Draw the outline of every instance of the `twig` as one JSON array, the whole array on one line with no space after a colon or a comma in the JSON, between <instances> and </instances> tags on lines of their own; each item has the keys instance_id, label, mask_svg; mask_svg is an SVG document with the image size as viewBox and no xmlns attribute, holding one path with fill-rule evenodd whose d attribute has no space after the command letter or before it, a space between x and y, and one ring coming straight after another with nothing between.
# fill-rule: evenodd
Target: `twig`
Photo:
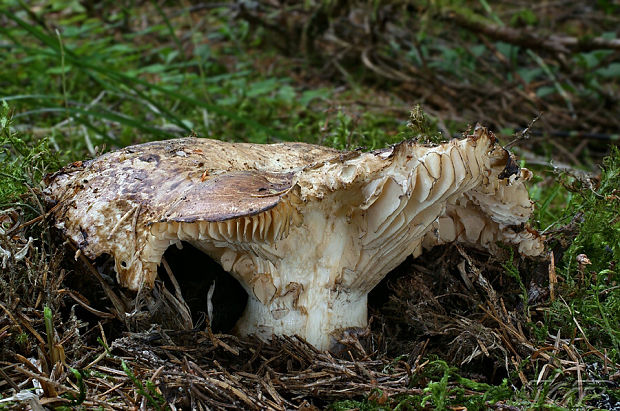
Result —
<instances>
[{"instance_id":1,"label":"twig","mask_svg":"<svg viewBox=\"0 0 620 411\"><path fill-rule=\"evenodd\" d=\"M15 391L16 392L20 392L20 388L19 387L13 380L13 379L8 376L0 366L0 375Z\"/></svg>"},{"instance_id":2,"label":"twig","mask_svg":"<svg viewBox=\"0 0 620 411\"><path fill-rule=\"evenodd\" d=\"M504 149L506 149L507 150L518 142L529 139L530 135L530 130L534 123L539 120L543 113L539 113L528 125L526 128L520 131L516 132L516 137L511 141L505 145L504 144Z\"/></svg>"},{"instance_id":3,"label":"twig","mask_svg":"<svg viewBox=\"0 0 620 411\"><path fill-rule=\"evenodd\" d=\"M93 266L86 256L79 254L79 258L86 266L89 271L100 283L104 290L104 291L112 303L114 307L116 312L115 314L118 319L125 324L127 319L125 317L126 309L125 305L122 301L111 288L103 278L99 272ZM76 251L80 249L76 245L71 242L71 245Z\"/></svg>"},{"instance_id":4,"label":"twig","mask_svg":"<svg viewBox=\"0 0 620 411\"><path fill-rule=\"evenodd\" d=\"M475 33L481 33L497 40L531 49L535 49L558 53L583 52L604 49L620 50L620 39L609 39L598 37L588 39L568 36L556 35L545 36L531 31L515 29L510 27L490 24L468 18L457 12L451 11L444 16L461 26Z\"/></svg>"},{"instance_id":5,"label":"twig","mask_svg":"<svg viewBox=\"0 0 620 411\"><path fill-rule=\"evenodd\" d=\"M116 232L123 223L135 212L140 208L140 204L136 205L135 205L129 210L125 213L112 229L109 234L107 238L107 240L109 240L114 236Z\"/></svg>"},{"instance_id":6,"label":"twig","mask_svg":"<svg viewBox=\"0 0 620 411\"><path fill-rule=\"evenodd\" d=\"M42 220L46 218L60 207L61 203L60 202L57 204L48 211L47 212L36 217L26 222L16 226L10 230L7 234L9 236L16 232L17 231Z\"/></svg>"},{"instance_id":7,"label":"twig","mask_svg":"<svg viewBox=\"0 0 620 411\"><path fill-rule=\"evenodd\" d=\"M78 304L91 313L99 317L106 318L113 318L117 317L114 314L103 312L91 307L74 293L74 291L63 289L57 291L58 294L67 294L77 302Z\"/></svg>"},{"instance_id":8,"label":"twig","mask_svg":"<svg viewBox=\"0 0 620 411\"><path fill-rule=\"evenodd\" d=\"M174 275L170 266L165 258L166 257L162 257L161 262L169 278L173 285L175 292L175 297L179 300L185 303L185 302L182 296L181 289L181 288L175 276Z\"/></svg>"}]
</instances>

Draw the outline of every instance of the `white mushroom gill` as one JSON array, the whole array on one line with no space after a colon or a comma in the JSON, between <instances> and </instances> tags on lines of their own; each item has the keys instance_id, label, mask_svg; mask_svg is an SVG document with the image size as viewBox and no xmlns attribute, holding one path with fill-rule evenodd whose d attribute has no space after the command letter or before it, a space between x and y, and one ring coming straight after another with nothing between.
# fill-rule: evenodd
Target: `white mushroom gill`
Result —
<instances>
[{"instance_id":1,"label":"white mushroom gill","mask_svg":"<svg viewBox=\"0 0 620 411\"><path fill-rule=\"evenodd\" d=\"M498 240L516 245L521 253L535 256L543 251L542 238L525 225L533 209L523 182L530 174L526 169L507 178L499 179L510 158L485 129L478 126L470 137L435 146L423 146L408 141L375 153L345 152L297 143L270 145L233 144L203 139L183 139L131 147L102 157L80 167L70 166L50 178L47 192L51 203L62 203L54 212L57 224L91 259L105 252L114 255L119 283L132 289L152 286L164 252L173 243L187 241L216 260L243 285L249 296L245 311L235 327L239 335L300 335L320 349L330 348L335 330L367 325L367 296L380 280L409 255L418 256L424 248L452 241L460 241L494 250ZM181 150L188 155L181 158L173 154ZM232 158L222 159L221 152L226 152Z\"/></svg>"}]
</instances>

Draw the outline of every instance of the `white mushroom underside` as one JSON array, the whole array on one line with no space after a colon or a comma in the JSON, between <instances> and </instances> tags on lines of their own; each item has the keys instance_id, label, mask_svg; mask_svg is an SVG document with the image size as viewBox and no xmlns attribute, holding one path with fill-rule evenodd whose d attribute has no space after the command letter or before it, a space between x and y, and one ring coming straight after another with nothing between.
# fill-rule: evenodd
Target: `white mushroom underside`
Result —
<instances>
[{"instance_id":1,"label":"white mushroom underside","mask_svg":"<svg viewBox=\"0 0 620 411\"><path fill-rule=\"evenodd\" d=\"M335 330L351 327L364 327L367 323L366 294L410 254L419 255L423 248L456 240L495 250L497 240L515 244L523 254L536 255L542 252L542 239L534 232L522 227L534 210L523 182L530 174L522 169L519 180L498 178L507 162L507 154L483 128L477 128L472 136L433 147L404 142L389 149L371 153L342 152L301 144L282 144L271 146L232 144L210 140L184 139L132 147L100 158L84 171L72 167L58 175L53 187L65 203L57 210L58 225L92 258L105 253L114 255L118 282L134 290L153 285L162 257L168 246L185 240L210 256L239 281L248 293L248 304L235 329L242 335L256 333L269 338L272 334L299 335L321 349L329 348ZM232 152L237 153L234 161L227 161L218 154ZM155 190L160 181L163 188L150 197L145 187ZM181 146L188 157L170 156ZM184 172L168 178L167 169ZM272 149L275 159L264 161ZM224 168L203 171L210 165ZM109 172L100 178L102 169Z\"/></svg>"},{"instance_id":2,"label":"white mushroom underside","mask_svg":"<svg viewBox=\"0 0 620 411\"><path fill-rule=\"evenodd\" d=\"M423 245L428 247L449 241L457 240L492 248L497 240L518 243L522 238L493 221L477 206L463 196L488 178L488 148L483 143L473 148L461 141L440 146L420 157L402 157L400 161L395 161L376 178L369 180L349 194L363 193L362 206L342 207L341 203L324 199L314 200L306 190L305 204L293 199L301 193L294 193L271 210L255 215L219 222L180 223L176 222L156 223L151 226L152 236L143 253L153 273L167 247L178 241L186 241L213 257L244 286L249 296L248 305L236 328L242 334L256 333L266 337L276 334L299 334L317 347L326 348L331 345L333 332L338 329L365 326L367 320L366 295L390 271L411 254L420 255ZM367 171L363 159L353 159L343 171L351 182ZM333 190L343 190L346 196L347 186L333 187L339 179L326 180ZM508 198L514 189L505 188ZM531 244L541 244L537 239L531 239ZM312 186L318 192L322 187Z\"/></svg>"}]
</instances>

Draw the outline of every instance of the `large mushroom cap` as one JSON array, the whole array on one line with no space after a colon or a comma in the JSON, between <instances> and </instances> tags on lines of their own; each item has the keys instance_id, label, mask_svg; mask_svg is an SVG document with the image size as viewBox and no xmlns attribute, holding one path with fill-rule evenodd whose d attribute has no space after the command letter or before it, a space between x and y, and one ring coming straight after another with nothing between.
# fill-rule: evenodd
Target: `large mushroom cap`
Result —
<instances>
[{"instance_id":1,"label":"large mushroom cap","mask_svg":"<svg viewBox=\"0 0 620 411\"><path fill-rule=\"evenodd\" d=\"M518 245L520 252L534 256L542 252L542 239L525 225L533 209L523 182L531 174L526 170L505 173L511 157L484 128L478 127L470 137L435 146L426 146L407 141L383 150L367 153L342 151L300 143L261 145L188 138L131 146L86 162L70 165L48 178L47 200L58 205L52 211L57 225L91 259L103 254L113 255L119 284L134 290L152 286L163 254L169 245L185 240L215 259L243 285L249 296L246 312L236 325L240 334L299 334L322 349L330 346L330 333L340 328L366 326L366 294L391 270L411 254L418 255L423 248L451 241L462 241L493 250L498 240Z\"/></svg>"},{"instance_id":2,"label":"large mushroom cap","mask_svg":"<svg viewBox=\"0 0 620 411\"><path fill-rule=\"evenodd\" d=\"M148 261L153 239L152 232L159 230L174 232L173 240L178 240L177 231L197 222L214 223L212 229L228 225L215 223L268 213L292 187L294 176L301 168L319 163L338 155L338 150L301 143L265 145L227 143L222 141L196 138L184 138L132 146L103 155L93 160L74 163L47 178L48 187L46 192L51 203L61 203L54 213L57 226L74 241L83 253L91 259L103 254L112 254L116 261L117 278L122 286L136 290L144 284L151 286L155 278L158 261Z\"/></svg>"}]
</instances>

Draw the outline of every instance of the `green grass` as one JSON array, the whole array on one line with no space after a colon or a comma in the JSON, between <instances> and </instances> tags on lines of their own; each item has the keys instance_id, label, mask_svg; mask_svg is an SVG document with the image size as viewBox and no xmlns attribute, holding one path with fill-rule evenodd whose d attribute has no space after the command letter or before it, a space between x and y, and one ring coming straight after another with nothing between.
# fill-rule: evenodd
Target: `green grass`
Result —
<instances>
[{"instance_id":1,"label":"green grass","mask_svg":"<svg viewBox=\"0 0 620 411\"><path fill-rule=\"evenodd\" d=\"M532 187L531 196L537 203L534 219L538 229L551 233L549 247L559 246L563 253L556 260L562 293L564 300L557 300L553 303L544 328L548 330L560 328L564 336L579 333L578 323L585 332L585 337L596 346L607 347L609 358L616 362L620 360L620 293L618 289L620 282L620 272L617 265L620 260L620 208L619 190L620 186L620 153L617 147L612 146L610 155L604 159L599 181L593 181L578 173L567 173L553 172L553 184L537 184ZM591 263L580 267L577 256L581 254L586 255ZM569 227L558 232L560 227Z\"/></svg>"},{"instance_id":2,"label":"green grass","mask_svg":"<svg viewBox=\"0 0 620 411\"><path fill-rule=\"evenodd\" d=\"M568 215L579 215L576 233L562 260L561 271L566 289L570 292L570 302L557 301L552 307L554 315L562 323L567 324L571 332L578 322L585 333L585 337L599 346L606 347L610 359L617 363L620 359L620 269L618 265L620 261L620 150L614 146L611 155L604 160L599 187L590 187L572 178L563 183L576 193L571 198L566 211ZM579 268L578 257L582 254L586 255L591 263Z\"/></svg>"},{"instance_id":3,"label":"green grass","mask_svg":"<svg viewBox=\"0 0 620 411\"><path fill-rule=\"evenodd\" d=\"M392 397L388 397L379 389L371 391L365 400L351 400L337 401L330 406L330 410L339 411L349 410L357 408L361 410L414 410L428 408L439 410L446 410L450 407L461 406L469 410L485 410L501 401L509 400L516 396L506 379L499 385L495 386L477 382L459 375L458 369L449 365L444 360L432 359L423 369L421 373L416 374L410 383L412 387L422 386L422 392L418 395L396 395Z\"/></svg>"},{"instance_id":4,"label":"green grass","mask_svg":"<svg viewBox=\"0 0 620 411\"><path fill-rule=\"evenodd\" d=\"M56 169L61 166L58 153L51 149L49 140L45 138L37 139L27 134L19 134L13 131L11 125L11 111L8 103L2 101L0 109L0 176L2 176L2 184L0 184L0 208L16 207L23 207L25 215L33 216L43 212L40 203L36 201L36 194L42 179L46 172Z\"/></svg>"},{"instance_id":5,"label":"green grass","mask_svg":"<svg viewBox=\"0 0 620 411\"><path fill-rule=\"evenodd\" d=\"M58 146L79 153L101 145L117 147L143 141L187 135L191 133L206 137L261 143L288 140L318 142L340 146L362 145L372 148L396 141L381 130L395 129L397 123L392 119L349 112L344 108L332 106L329 100L334 94L326 87L308 89L296 85L287 75L287 67L278 67L268 77L262 74L254 55L247 55L245 47L260 44L260 36L249 33L247 23L240 20L229 26L226 22L228 9L216 10L208 17L208 24L214 26L204 38L189 26L192 51L179 50L178 39L162 44L160 39L174 33L164 12L159 7L151 18L156 21L145 30L118 35L118 21L101 22L78 12L56 22L60 27L56 32L27 21L23 10L4 10L4 17L13 24L0 28L6 63L20 78L4 78L10 85L3 90L3 98L15 107L14 122L46 128ZM268 54L258 57L268 60L278 58ZM349 131L351 122L357 126L355 131ZM234 56L234 63L227 62L228 56Z\"/></svg>"}]
</instances>

